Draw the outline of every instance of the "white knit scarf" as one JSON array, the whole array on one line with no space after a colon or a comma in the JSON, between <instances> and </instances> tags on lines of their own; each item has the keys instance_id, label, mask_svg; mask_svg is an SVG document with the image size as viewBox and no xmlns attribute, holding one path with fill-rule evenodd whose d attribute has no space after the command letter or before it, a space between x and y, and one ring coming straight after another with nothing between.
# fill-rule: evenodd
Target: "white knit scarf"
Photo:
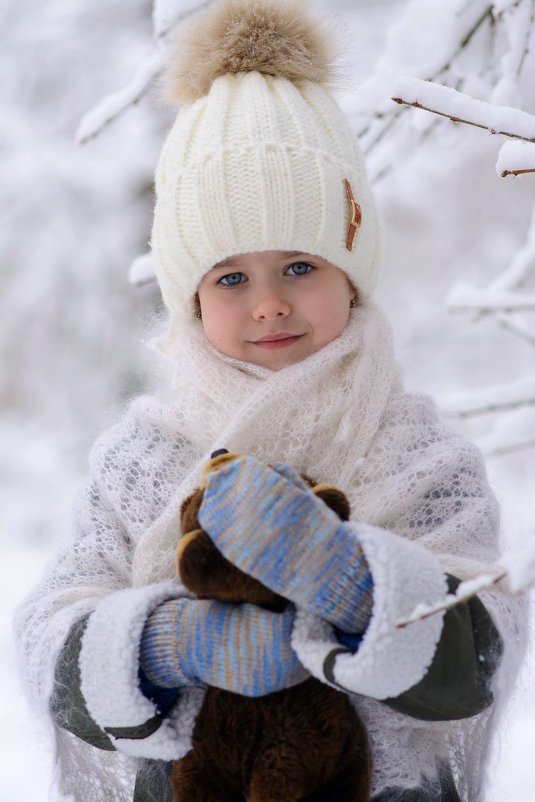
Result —
<instances>
[{"instance_id":1,"label":"white knit scarf","mask_svg":"<svg viewBox=\"0 0 535 802\"><path fill-rule=\"evenodd\" d=\"M254 455L267 462L283 461L321 481L336 483L351 497L355 476L378 429L380 421L391 394L401 386L399 371L394 360L391 327L376 304L367 302L352 310L348 324L341 336L304 360L278 371L274 371L222 355L208 342L200 323L188 324L171 356L174 366L174 395L170 403L160 404L148 401L144 413L158 425L182 433L194 446L199 458L177 489L176 500L183 499L198 483L201 469L213 450L221 448ZM147 531L136 551L133 582L141 584L163 578L156 566L154 555L159 554L163 565L176 538L178 503L169 505L167 514Z\"/></svg>"}]
</instances>

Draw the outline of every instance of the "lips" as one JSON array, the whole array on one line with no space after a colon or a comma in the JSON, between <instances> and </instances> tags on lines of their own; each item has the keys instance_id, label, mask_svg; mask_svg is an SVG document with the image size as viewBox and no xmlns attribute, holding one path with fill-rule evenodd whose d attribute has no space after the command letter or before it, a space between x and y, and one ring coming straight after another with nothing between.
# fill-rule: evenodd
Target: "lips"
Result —
<instances>
[{"instance_id":1,"label":"lips","mask_svg":"<svg viewBox=\"0 0 535 802\"><path fill-rule=\"evenodd\" d=\"M257 343L266 342L271 342L291 338L299 337L300 335L290 333L282 332L277 334L269 334L253 342Z\"/></svg>"},{"instance_id":2,"label":"lips","mask_svg":"<svg viewBox=\"0 0 535 802\"><path fill-rule=\"evenodd\" d=\"M258 340L253 342L253 344L262 349L274 350L275 349L281 349L290 346L299 340L303 335L296 335L288 333L280 332L276 334L266 335Z\"/></svg>"}]
</instances>

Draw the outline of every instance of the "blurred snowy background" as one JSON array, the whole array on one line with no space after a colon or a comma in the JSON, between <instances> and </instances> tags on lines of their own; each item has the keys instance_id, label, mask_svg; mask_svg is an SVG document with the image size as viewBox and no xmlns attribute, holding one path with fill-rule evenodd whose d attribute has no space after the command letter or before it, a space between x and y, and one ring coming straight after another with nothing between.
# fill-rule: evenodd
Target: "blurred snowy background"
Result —
<instances>
[{"instance_id":1,"label":"blurred snowy background","mask_svg":"<svg viewBox=\"0 0 535 802\"><path fill-rule=\"evenodd\" d=\"M10 620L14 606L35 581L63 535L73 495L85 476L88 449L100 430L115 420L129 397L150 387L153 356L142 342L161 310L156 284L130 265L147 251L153 199L152 177L160 145L175 112L162 106L148 77L158 69L161 42L171 21L201 4L192 0L128 1L3 0L0 7L1 70L0 145L2 152L0 263L0 458L2 526L0 532L0 801L45 802L54 779L45 736L23 702L15 672ZM504 137L424 111L391 103L396 78L417 77L458 89L470 97L535 114L534 0L444 0L440 4L421 0L309 0L336 20L346 48L340 66L347 77L337 95L361 139L388 232L388 256L378 296L391 317L408 386L433 394L454 425L478 443L486 455L490 479L503 507L503 548L518 550L535 536L535 172L501 178L494 168ZM534 656L530 653L511 705L485 802L531 802L535 797L535 694L530 677ZM535 168L529 145L525 148L524 168ZM498 113L500 121L515 123L508 110Z\"/></svg>"}]
</instances>

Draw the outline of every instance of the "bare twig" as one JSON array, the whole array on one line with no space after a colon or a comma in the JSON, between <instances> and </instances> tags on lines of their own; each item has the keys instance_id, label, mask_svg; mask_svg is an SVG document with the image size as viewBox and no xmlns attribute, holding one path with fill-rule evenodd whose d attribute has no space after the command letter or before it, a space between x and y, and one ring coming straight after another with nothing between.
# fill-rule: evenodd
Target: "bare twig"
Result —
<instances>
[{"instance_id":1,"label":"bare twig","mask_svg":"<svg viewBox=\"0 0 535 802\"><path fill-rule=\"evenodd\" d=\"M511 453L515 453L522 450L533 448L535 448L535 440L532 440L500 447L498 447L485 453L485 456L490 457L499 456L503 456Z\"/></svg>"},{"instance_id":2,"label":"bare twig","mask_svg":"<svg viewBox=\"0 0 535 802\"><path fill-rule=\"evenodd\" d=\"M496 14L492 13L495 19L499 19L503 17L507 13L508 13L521 4L524 0L513 0L511 3Z\"/></svg>"},{"instance_id":3,"label":"bare twig","mask_svg":"<svg viewBox=\"0 0 535 802\"><path fill-rule=\"evenodd\" d=\"M507 572L501 569L489 575L484 575L461 583L458 588L456 594L447 594L444 599L435 604L429 605L420 605L408 616L402 618L396 622L396 628L403 628L415 622L424 620L438 613L452 608L463 602L467 601L474 596L481 590L494 586L507 577Z\"/></svg>"},{"instance_id":4,"label":"bare twig","mask_svg":"<svg viewBox=\"0 0 535 802\"><path fill-rule=\"evenodd\" d=\"M449 70L456 59L469 44L482 25L483 25L488 18L492 23L492 5L489 5L466 33L456 50L451 54L447 61L426 80L434 81ZM370 120L366 126L358 134L359 138L368 133L373 122L385 119L387 116L390 118L365 150L365 154L369 154L382 140L395 124L401 114L407 111L407 106L402 106L398 109L391 112L377 112Z\"/></svg>"},{"instance_id":5,"label":"bare twig","mask_svg":"<svg viewBox=\"0 0 535 802\"><path fill-rule=\"evenodd\" d=\"M496 319L500 327L512 334L522 339L530 345L535 347L535 336L521 327L510 322L508 318L502 315L498 315Z\"/></svg>"},{"instance_id":6,"label":"bare twig","mask_svg":"<svg viewBox=\"0 0 535 802\"><path fill-rule=\"evenodd\" d=\"M529 44L532 36L535 20L535 4L534 0L531 0L531 7L530 14L525 36L523 52L517 69L517 77L520 76L526 59L530 51Z\"/></svg>"},{"instance_id":7,"label":"bare twig","mask_svg":"<svg viewBox=\"0 0 535 802\"><path fill-rule=\"evenodd\" d=\"M522 312L531 312L535 311L535 303L527 299L525 301L520 299L513 303L501 302L496 303L480 301L472 303L448 303L449 310L456 313L467 313L477 312L481 314L500 313L508 314Z\"/></svg>"},{"instance_id":8,"label":"bare twig","mask_svg":"<svg viewBox=\"0 0 535 802\"><path fill-rule=\"evenodd\" d=\"M476 416L498 412L502 412L531 406L535 406L535 398L531 399L527 399L497 403L490 403L484 406L474 408L465 410L445 412L445 417L460 419L465 419Z\"/></svg>"},{"instance_id":9,"label":"bare twig","mask_svg":"<svg viewBox=\"0 0 535 802\"><path fill-rule=\"evenodd\" d=\"M501 177L513 176L517 176L526 174L531 173L535 173L535 168L531 168L527 169L505 170L500 173Z\"/></svg>"},{"instance_id":10,"label":"bare twig","mask_svg":"<svg viewBox=\"0 0 535 802\"><path fill-rule=\"evenodd\" d=\"M532 143L535 143L535 138L528 138L511 132L491 129L490 127L479 123L458 117L454 117L449 114L424 106L416 101L411 102L406 101L401 98L394 97L392 100L397 103L427 111L440 116L448 118L455 123L462 123L474 126L488 131L492 134L497 134Z\"/></svg>"}]
</instances>

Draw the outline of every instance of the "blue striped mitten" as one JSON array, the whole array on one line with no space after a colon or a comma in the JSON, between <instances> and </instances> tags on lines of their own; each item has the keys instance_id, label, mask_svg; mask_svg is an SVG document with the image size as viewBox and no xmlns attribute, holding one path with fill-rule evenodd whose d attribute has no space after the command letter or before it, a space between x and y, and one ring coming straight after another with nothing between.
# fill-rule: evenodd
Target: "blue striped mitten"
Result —
<instances>
[{"instance_id":1,"label":"blue striped mitten","mask_svg":"<svg viewBox=\"0 0 535 802\"><path fill-rule=\"evenodd\" d=\"M206 600L179 599L165 602L154 610L147 620L140 644L140 667L148 679L157 686L164 688L191 686L214 686L246 696L260 696L286 688L305 680L309 675L299 662L291 647L290 640L295 611L290 607L283 613L277 614L249 604L235 605Z\"/></svg>"},{"instance_id":2,"label":"blue striped mitten","mask_svg":"<svg viewBox=\"0 0 535 802\"><path fill-rule=\"evenodd\" d=\"M242 456L222 463L209 472L199 515L200 524L227 559L274 591L332 623L344 632L364 633L370 618L373 599L373 583L367 562L353 528L345 523L316 496L290 466L283 465L272 468L249 456Z\"/></svg>"}]
</instances>

